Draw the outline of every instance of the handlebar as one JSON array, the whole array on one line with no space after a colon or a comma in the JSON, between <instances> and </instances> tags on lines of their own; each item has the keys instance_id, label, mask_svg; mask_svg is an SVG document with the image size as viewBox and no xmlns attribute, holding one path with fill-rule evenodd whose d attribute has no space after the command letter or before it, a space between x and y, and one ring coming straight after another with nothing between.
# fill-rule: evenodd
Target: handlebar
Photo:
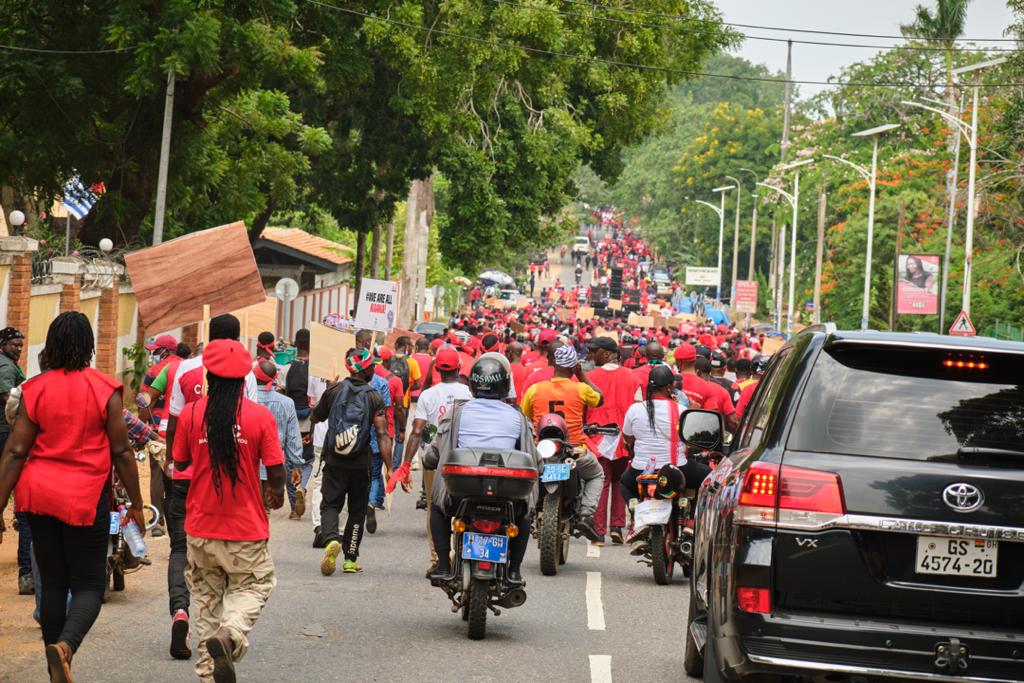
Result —
<instances>
[{"instance_id":1,"label":"handlebar","mask_svg":"<svg viewBox=\"0 0 1024 683\"><path fill-rule=\"evenodd\" d=\"M590 436L596 435L617 436L621 433L619 429L616 425L605 425L589 424L583 426L583 434Z\"/></svg>"}]
</instances>

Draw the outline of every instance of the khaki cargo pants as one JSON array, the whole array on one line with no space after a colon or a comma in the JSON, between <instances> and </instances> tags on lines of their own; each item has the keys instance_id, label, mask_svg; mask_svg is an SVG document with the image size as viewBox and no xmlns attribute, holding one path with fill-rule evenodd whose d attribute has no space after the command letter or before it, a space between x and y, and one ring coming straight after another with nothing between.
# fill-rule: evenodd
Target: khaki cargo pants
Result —
<instances>
[{"instance_id":1,"label":"khaki cargo pants","mask_svg":"<svg viewBox=\"0 0 1024 683\"><path fill-rule=\"evenodd\" d=\"M205 641L223 628L230 634L234 646L233 661L240 661L248 648L247 634L260 614L276 584L275 572L267 541L229 541L187 536L187 563L185 579L192 597L195 633L198 641L198 658L194 669L203 682L213 680L213 661L205 646Z\"/></svg>"}]
</instances>

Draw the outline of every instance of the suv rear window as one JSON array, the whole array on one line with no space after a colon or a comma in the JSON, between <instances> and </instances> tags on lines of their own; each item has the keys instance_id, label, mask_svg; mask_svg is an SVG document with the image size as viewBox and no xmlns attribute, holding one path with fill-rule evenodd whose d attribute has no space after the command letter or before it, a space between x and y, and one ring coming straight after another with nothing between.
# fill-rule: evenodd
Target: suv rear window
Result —
<instances>
[{"instance_id":1,"label":"suv rear window","mask_svg":"<svg viewBox=\"0 0 1024 683\"><path fill-rule=\"evenodd\" d=\"M1024 386L1017 384L1024 376L1024 356L927 348L837 345L820 352L802 395L787 447L795 450L920 460L970 461L1009 457L1024 465L1024 453L1014 458L1012 453L987 453L980 449L1003 451L1024 451Z\"/></svg>"}]
</instances>

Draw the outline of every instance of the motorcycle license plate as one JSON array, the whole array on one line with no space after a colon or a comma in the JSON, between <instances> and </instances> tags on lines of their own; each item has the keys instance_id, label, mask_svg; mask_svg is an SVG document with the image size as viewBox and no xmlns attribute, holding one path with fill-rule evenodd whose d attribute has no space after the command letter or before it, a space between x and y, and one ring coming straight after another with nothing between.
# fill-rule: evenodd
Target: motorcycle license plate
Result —
<instances>
[{"instance_id":1,"label":"motorcycle license plate","mask_svg":"<svg viewBox=\"0 0 1024 683\"><path fill-rule=\"evenodd\" d=\"M484 561L501 564L508 563L508 537L501 535L490 535L471 532L467 532L463 534L461 559Z\"/></svg>"},{"instance_id":2,"label":"motorcycle license plate","mask_svg":"<svg viewBox=\"0 0 1024 683\"><path fill-rule=\"evenodd\" d=\"M649 499L641 502L637 505L634 514L634 525L637 527L655 525L667 524L670 518L672 510L672 501L665 499Z\"/></svg>"},{"instance_id":3,"label":"motorcycle license plate","mask_svg":"<svg viewBox=\"0 0 1024 683\"><path fill-rule=\"evenodd\" d=\"M991 540L952 538L937 536L917 536L916 570L917 574L947 575L986 578L995 578L997 574L998 542Z\"/></svg>"},{"instance_id":4,"label":"motorcycle license plate","mask_svg":"<svg viewBox=\"0 0 1024 683\"><path fill-rule=\"evenodd\" d=\"M571 469L569 464L565 463L562 464L554 463L544 465L540 481L544 483L553 482L565 481L569 479Z\"/></svg>"},{"instance_id":5,"label":"motorcycle license plate","mask_svg":"<svg viewBox=\"0 0 1024 683\"><path fill-rule=\"evenodd\" d=\"M109 531L109 535L115 535L119 533L120 527L120 514L116 511L110 512Z\"/></svg>"}]
</instances>

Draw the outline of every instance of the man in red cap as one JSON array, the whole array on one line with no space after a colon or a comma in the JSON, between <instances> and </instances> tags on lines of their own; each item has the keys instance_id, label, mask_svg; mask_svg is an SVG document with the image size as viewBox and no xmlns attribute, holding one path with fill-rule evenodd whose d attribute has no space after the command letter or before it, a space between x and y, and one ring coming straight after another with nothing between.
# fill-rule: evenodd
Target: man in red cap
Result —
<instances>
[{"instance_id":1,"label":"man in red cap","mask_svg":"<svg viewBox=\"0 0 1024 683\"><path fill-rule=\"evenodd\" d=\"M439 350L433 362L441 377L441 382L423 391L417 402L412 428L403 457L402 466L410 465L423 442L424 430L435 431L443 418L450 410L455 401L472 399L472 395L468 386L460 382L461 357L453 348L447 347ZM430 496L435 470L424 470L423 482L426 493L426 509L430 509ZM431 557L431 564L427 573L432 573L436 568L437 559L430 533L429 516L427 522L428 544ZM406 480L402 487L408 490L409 484Z\"/></svg>"},{"instance_id":2,"label":"man in red cap","mask_svg":"<svg viewBox=\"0 0 1024 683\"><path fill-rule=\"evenodd\" d=\"M173 458L176 468L192 472L185 524L188 546L186 580L198 607L195 622L200 647L195 670L201 680L235 681L234 664L244 656L248 647L247 635L277 583L268 544L269 526L265 505L276 510L283 505L285 475L284 460L273 415L267 408L245 398L245 383L253 368L252 356L236 341L216 338L205 347L202 362L207 371L208 394L183 409L178 420ZM261 487L259 466L267 468L267 483Z\"/></svg>"},{"instance_id":3,"label":"man in red cap","mask_svg":"<svg viewBox=\"0 0 1024 683\"><path fill-rule=\"evenodd\" d=\"M680 377L681 388L690 400L692 409L701 408L707 403L712 394L712 389L697 375L695 366L697 357L696 348L687 342L676 348L673 355Z\"/></svg>"}]
</instances>

